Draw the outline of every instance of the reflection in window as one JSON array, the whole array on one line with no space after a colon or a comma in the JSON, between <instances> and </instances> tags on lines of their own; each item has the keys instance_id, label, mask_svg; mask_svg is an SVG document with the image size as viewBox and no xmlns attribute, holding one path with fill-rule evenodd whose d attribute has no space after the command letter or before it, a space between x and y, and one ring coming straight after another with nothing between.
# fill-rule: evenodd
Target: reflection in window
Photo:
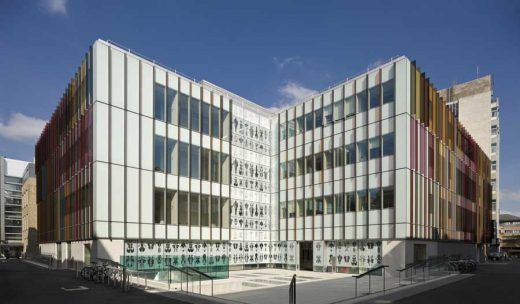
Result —
<instances>
[{"instance_id":1,"label":"reflection in window","mask_svg":"<svg viewBox=\"0 0 520 304\"><path fill-rule=\"evenodd\" d=\"M306 157L306 167L305 171L307 175L308 174L315 172L314 171L313 167L314 169L313 162L314 164L313 156L311 155L307 156Z\"/></svg>"},{"instance_id":2,"label":"reflection in window","mask_svg":"<svg viewBox=\"0 0 520 304\"><path fill-rule=\"evenodd\" d=\"M315 116L315 123L314 128L318 128L323 126L323 109L321 108L314 112Z\"/></svg>"},{"instance_id":3,"label":"reflection in window","mask_svg":"<svg viewBox=\"0 0 520 304\"><path fill-rule=\"evenodd\" d=\"M297 200L297 212L296 212L298 217L303 217L305 212L304 201L305 200L299 199L301 200Z\"/></svg>"},{"instance_id":4,"label":"reflection in window","mask_svg":"<svg viewBox=\"0 0 520 304\"><path fill-rule=\"evenodd\" d=\"M345 210L344 205L344 195L342 194L335 194L335 213L339 214L344 213Z\"/></svg>"},{"instance_id":5,"label":"reflection in window","mask_svg":"<svg viewBox=\"0 0 520 304\"><path fill-rule=\"evenodd\" d=\"M222 134L222 139L227 140L229 139L230 135L231 121L230 116L228 111L222 110L221 113Z\"/></svg>"},{"instance_id":6,"label":"reflection in window","mask_svg":"<svg viewBox=\"0 0 520 304\"><path fill-rule=\"evenodd\" d=\"M346 211L349 212L355 212L356 210L356 196L355 192L347 192L346 194L345 192L345 197Z\"/></svg>"},{"instance_id":7,"label":"reflection in window","mask_svg":"<svg viewBox=\"0 0 520 304\"><path fill-rule=\"evenodd\" d=\"M348 117L355 114L356 113L355 106L355 98L354 96L350 96L350 97L345 98L345 106L344 110L345 114L345 117Z\"/></svg>"},{"instance_id":8,"label":"reflection in window","mask_svg":"<svg viewBox=\"0 0 520 304\"><path fill-rule=\"evenodd\" d=\"M221 203L221 212L222 228L224 228L228 229L230 225L230 199L228 198L222 198Z\"/></svg>"},{"instance_id":9,"label":"reflection in window","mask_svg":"<svg viewBox=\"0 0 520 304\"><path fill-rule=\"evenodd\" d=\"M394 132L383 135L383 156L389 156L394 155L395 144L394 141Z\"/></svg>"},{"instance_id":10,"label":"reflection in window","mask_svg":"<svg viewBox=\"0 0 520 304\"><path fill-rule=\"evenodd\" d=\"M165 121L165 88L164 86L157 83L155 83L154 86L154 118L158 120Z\"/></svg>"},{"instance_id":11,"label":"reflection in window","mask_svg":"<svg viewBox=\"0 0 520 304\"><path fill-rule=\"evenodd\" d=\"M280 219L287 219L287 203L285 202L280 202L279 207L279 215Z\"/></svg>"},{"instance_id":12,"label":"reflection in window","mask_svg":"<svg viewBox=\"0 0 520 304\"><path fill-rule=\"evenodd\" d=\"M201 195L200 200L200 226L203 227L209 227L209 217L210 197L207 195Z\"/></svg>"},{"instance_id":13,"label":"reflection in window","mask_svg":"<svg viewBox=\"0 0 520 304\"><path fill-rule=\"evenodd\" d=\"M332 150L328 150L324 152L325 164L325 169L329 169L333 168L334 161L333 157L333 153Z\"/></svg>"},{"instance_id":14,"label":"reflection in window","mask_svg":"<svg viewBox=\"0 0 520 304\"><path fill-rule=\"evenodd\" d=\"M176 99L177 93L177 91L170 88L167 88L167 105L166 103L167 119L168 123L178 125L178 118L176 114L177 114L178 108Z\"/></svg>"},{"instance_id":15,"label":"reflection in window","mask_svg":"<svg viewBox=\"0 0 520 304\"><path fill-rule=\"evenodd\" d=\"M288 177L291 178L291 177L295 177L296 171L295 164L295 160L290 160L292 161L288 161L287 164Z\"/></svg>"},{"instance_id":16,"label":"reflection in window","mask_svg":"<svg viewBox=\"0 0 520 304\"><path fill-rule=\"evenodd\" d=\"M303 157L296 160L296 167L297 175L299 176L304 174L305 172L304 163L304 159Z\"/></svg>"},{"instance_id":17,"label":"reflection in window","mask_svg":"<svg viewBox=\"0 0 520 304\"><path fill-rule=\"evenodd\" d=\"M345 165L345 152L344 147L339 147L337 148L336 148L334 153L335 155L335 167L341 167Z\"/></svg>"},{"instance_id":18,"label":"reflection in window","mask_svg":"<svg viewBox=\"0 0 520 304\"><path fill-rule=\"evenodd\" d=\"M164 164L165 160L164 156L165 150L165 138L161 136L155 135L154 138L154 171L163 172L165 172L165 168Z\"/></svg>"},{"instance_id":19,"label":"reflection in window","mask_svg":"<svg viewBox=\"0 0 520 304\"><path fill-rule=\"evenodd\" d=\"M313 199L307 199L305 200L306 204L306 216L313 216L314 214L314 203Z\"/></svg>"},{"instance_id":20,"label":"reflection in window","mask_svg":"<svg viewBox=\"0 0 520 304\"><path fill-rule=\"evenodd\" d=\"M383 83L383 104L390 103L395 101L395 83L394 78Z\"/></svg>"},{"instance_id":21,"label":"reflection in window","mask_svg":"<svg viewBox=\"0 0 520 304\"><path fill-rule=\"evenodd\" d=\"M367 149L367 140L364 140L357 143L357 154L358 158L357 161L360 162L367 161L368 152Z\"/></svg>"},{"instance_id":22,"label":"reflection in window","mask_svg":"<svg viewBox=\"0 0 520 304\"><path fill-rule=\"evenodd\" d=\"M314 121L313 120L313 112L312 112L305 115L306 126L305 131L308 131L313 130Z\"/></svg>"},{"instance_id":23,"label":"reflection in window","mask_svg":"<svg viewBox=\"0 0 520 304\"><path fill-rule=\"evenodd\" d=\"M394 187L392 186L387 187L383 188L383 208L393 208L394 206Z\"/></svg>"},{"instance_id":24,"label":"reflection in window","mask_svg":"<svg viewBox=\"0 0 520 304\"><path fill-rule=\"evenodd\" d=\"M179 192L178 195L178 221L179 225L188 225L188 198L189 194L186 192Z\"/></svg>"},{"instance_id":25,"label":"reflection in window","mask_svg":"<svg viewBox=\"0 0 520 304\"><path fill-rule=\"evenodd\" d=\"M357 210L360 211L366 211L368 208L368 200L367 195L368 197L367 190L359 190L361 191L357 191Z\"/></svg>"},{"instance_id":26,"label":"reflection in window","mask_svg":"<svg viewBox=\"0 0 520 304\"><path fill-rule=\"evenodd\" d=\"M343 100L341 100L334 103L334 121L336 121L340 120L344 118L344 104Z\"/></svg>"},{"instance_id":27,"label":"reflection in window","mask_svg":"<svg viewBox=\"0 0 520 304\"><path fill-rule=\"evenodd\" d=\"M177 156L176 145L176 140L168 138L167 141L167 152L166 156L167 164L167 173L171 174L178 175L177 159L176 154Z\"/></svg>"},{"instance_id":28,"label":"reflection in window","mask_svg":"<svg viewBox=\"0 0 520 304\"><path fill-rule=\"evenodd\" d=\"M375 86L369 89L369 96L370 102L369 100L370 108L371 109L380 106L380 86L378 85Z\"/></svg>"},{"instance_id":29,"label":"reflection in window","mask_svg":"<svg viewBox=\"0 0 520 304\"><path fill-rule=\"evenodd\" d=\"M200 179L200 148L199 146L191 145L191 157L190 161L191 167L191 178L198 179Z\"/></svg>"},{"instance_id":30,"label":"reflection in window","mask_svg":"<svg viewBox=\"0 0 520 304\"><path fill-rule=\"evenodd\" d=\"M209 181L210 179L210 159L211 151L208 149L202 148L201 163L201 179L204 180Z\"/></svg>"},{"instance_id":31,"label":"reflection in window","mask_svg":"<svg viewBox=\"0 0 520 304\"><path fill-rule=\"evenodd\" d=\"M212 196L211 199L211 225L214 229L215 228L219 227L220 223L220 218L219 214L220 206L220 198L217 196Z\"/></svg>"},{"instance_id":32,"label":"reflection in window","mask_svg":"<svg viewBox=\"0 0 520 304\"><path fill-rule=\"evenodd\" d=\"M200 101L197 99L192 97L191 100L191 109L190 107L191 113L191 130L199 132L197 131L201 130L199 128L199 113Z\"/></svg>"},{"instance_id":33,"label":"reflection in window","mask_svg":"<svg viewBox=\"0 0 520 304\"><path fill-rule=\"evenodd\" d=\"M199 223L199 194L191 193L190 196L190 226L192 227L201 225Z\"/></svg>"},{"instance_id":34,"label":"reflection in window","mask_svg":"<svg viewBox=\"0 0 520 304\"><path fill-rule=\"evenodd\" d=\"M290 218L294 218L296 217L295 206L295 201L293 200L288 202L288 217Z\"/></svg>"},{"instance_id":35,"label":"reflection in window","mask_svg":"<svg viewBox=\"0 0 520 304\"><path fill-rule=\"evenodd\" d=\"M287 138L286 123L281 123L280 126L280 140L285 140Z\"/></svg>"},{"instance_id":36,"label":"reflection in window","mask_svg":"<svg viewBox=\"0 0 520 304\"><path fill-rule=\"evenodd\" d=\"M323 169L323 157L322 153L319 153L315 154L315 170L316 172L324 170Z\"/></svg>"},{"instance_id":37,"label":"reflection in window","mask_svg":"<svg viewBox=\"0 0 520 304\"><path fill-rule=\"evenodd\" d=\"M164 189L155 189L154 198L154 223L157 224L164 224L165 222L165 214Z\"/></svg>"},{"instance_id":38,"label":"reflection in window","mask_svg":"<svg viewBox=\"0 0 520 304\"><path fill-rule=\"evenodd\" d=\"M365 90L362 91L356 94L357 100L357 109L358 113L359 113L367 111L368 107L367 91Z\"/></svg>"},{"instance_id":39,"label":"reflection in window","mask_svg":"<svg viewBox=\"0 0 520 304\"><path fill-rule=\"evenodd\" d=\"M184 128L189 129L189 98L187 95L180 93L179 96L179 125Z\"/></svg>"},{"instance_id":40,"label":"reflection in window","mask_svg":"<svg viewBox=\"0 0 520 304\"><path fill-rule=\"evenodd\" d=\"M324 117L325 121L325 126L331 125L333 122L333 112L332 105L328 105L323 108Z\"/></svg>"},{"instance_id":41,"label":"reflection in window","mask_svg":"<svg viewBox=\"0 0 520 304\"><path fill-rule=\"evenodd\" d=\"M171 224L176 225L178 224L178 213L177 198L176 191L172 190L166 190L166 218L167 224Z\"/></svg>"},{"instance_id":42,"label":"reflection in window","mask_svg":"<svg viewBox=\"0 0 520 304\"><path fill-rule=\"evenodd\" d=\"M217 151L211 151L211 172L212 182L220 183L220 153Z\"/></svg>"},{"instance_id":43,"label":"reflection in window","mask_svg":"<svg viewBox=\"0 0 520 304\"><path fill-rule=\"evenodd\" d=\"M280 179L286 179L287 177L287 167L286 169L287 164L286 162L282 162L281 164L280 162Z\"/></svg>"},{"instance_id":44,"label":"reflection in window","mask_svg":"<svg viewBox=\"0 0 520 304\"><path fill-rule=\"evenodd\" d=\"M288 131L287 129L288 134L288 138L290 138L294 136L295 134L295 121L293 120L289 120L287 124Z\"/></svg>"},{"instance_id":45,"label":"reflection in window","mask_svg":"<svg viewBox=\"0 0 520 304\"><path fill-rule=\"evenodd\" d=\"M229 155L222 153L221 154L221 164L222 164L221 168L222 180L222 184L228 185L229 183L230 185L230 172Z\"/></svg>"},{"instance_id":46,"label":"reflection in window","mask_svg":"<svg viewBox=\"0 0 520 304\"><path fill-rule=\"evenodd\" d=\"M185 177L189 177L189 144L182 142L180 142L179 149L179 175Z\"/></svg>"},{"instance_id":47,"label":"reflection in window","mask_svg":"<svg viewBox=\"0 0 520 304\"><path fill-rule=\"evenodd\" d=\"M304 120L304 116L300 116L296 118L296 134L301 134L303 133L305 129Z\"/></svg>"},{"instance_id":48,"label":"reflection in window","mask_svg":"<svg viewBox=\"0 0 520 304\"><path fill-rule=\"evenodd\" d=\"M221 137L220 136L219 132L220 128L220 109L216 107L212 106L211 109L211 121L212 127L211 129L212 137L217 138Z\"/></svg>"},{"instance_id":49,"label":"reflection in window","mask_svg":"<svg viewBox=\"0 0 520 304\"><path fill-rule=\"evenodd\" d=\"M345 146L345 161L347 165L350 164L354 164L356 161L355 144L353 143Z\"/></svg>"},{"instance_id":50,"label":"reflection in window","mask_svg":"<svg viewBox=\"0 0 520 304\"><path fill-rule=\"evenodd\" d=\"M323 204L323 200L320 196L319 198L315 198L315 215L323 215L324 208Z\"/></svg>"},{"instance_id":51,"label":"reflection in window","mask_svg":"<svg viewBox=\"0 0 520 304\"><path fill-rule=\"evenodd\" d=\"M370 210L376 210L381 209L381 195L380 190L379 188L369 189L370 201Z\"/></svg>"},{"instance_id":52,"label":"reflection in window","mask_svg":"<svg viewBox=\"0 0 520 304\"><path fill-rule=\"evenodd\" d=\"M201 115L201 119L202 133L209 136L210 134L210 106L208 103L202 102L202 107L201 111L202 111Z\"/></svg>"},{"instance_id":53,"label":"reflection in window","mask_svg":"<svg viewBox=\"0 0 520 304\"><path fill-rule=\"evenodd\" d=\"M334 206L333 197L329 195L324 197L325 205L325 214L333 214L334 212Z\"/></svg>"},{"instance_id":54,"label":"reflection in window","mask_svg":"<svg viewBox=\"0 0 520 304\"><path fill-rule=\"evenodd\" d=\"M374 137L369 140L370 150L370 159L376 159L380 157L381 156L380 143L380 138L378 137Z\"/></svg>"}]
</instances>

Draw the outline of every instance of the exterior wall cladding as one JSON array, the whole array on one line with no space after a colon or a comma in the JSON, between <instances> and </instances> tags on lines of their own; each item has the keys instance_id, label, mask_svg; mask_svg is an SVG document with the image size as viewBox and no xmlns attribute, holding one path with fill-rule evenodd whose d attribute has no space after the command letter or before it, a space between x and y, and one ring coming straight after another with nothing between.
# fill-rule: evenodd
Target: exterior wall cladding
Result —
<instances>
[{"instance_id":1,"label":"exterior wall cladding","mask_svg":"<svg viewBox=\"0 0 520 304\"><path fill-rule=\"evenodd\" d=\"M91 258L108 258L138 269L163 269L169 262L179 266L229 265L230 269L261 267L278 267L347 272L356 272L384 262L394 268L427 256L458 253L475 257L490 237L490 161L450 112L431 83L412 61L401 57L312 97L297 105L274 113L205 81L197 82L105 41L98 40L91 47L36 146L36 160L39 239L42 252L55 255L62 262L72 260L89 262Z\"/></svg>"}]
</instances>

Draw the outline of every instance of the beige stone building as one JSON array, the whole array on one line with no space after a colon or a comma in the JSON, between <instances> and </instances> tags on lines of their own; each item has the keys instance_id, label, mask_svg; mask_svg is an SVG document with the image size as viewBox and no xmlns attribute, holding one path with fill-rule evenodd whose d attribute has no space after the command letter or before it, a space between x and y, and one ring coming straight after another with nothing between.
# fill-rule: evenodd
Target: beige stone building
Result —
<instances>
[{"instance_id":1,"label":"beige stone building","mask_svg":"<svg viewBox=\"0 0 520 304\"><path fill-rule=\"evenodd\" d=\"M463 83L452 86L439 92L457 117L491 161L492 208L493 226L493 239L492 244L497 245L499 220L500 216L499 180L500 156L500 130L499 107L499 99L493 96L493 79L491 75L487 75L482 77Z\"/></svg>"},{"instance_id":2,"label":"beige stone building","mask_svg":"<svg viewBox=\"0 0 520 304\"><path fill-rule=\"evenodd\" d=\"M37 215L36 192L36 180L34 168L34 163L29 163L26 168L23 176L22 197L22 233L23 253L28 256L38 254L37 229Z\"/></svg>"}]
</instances>

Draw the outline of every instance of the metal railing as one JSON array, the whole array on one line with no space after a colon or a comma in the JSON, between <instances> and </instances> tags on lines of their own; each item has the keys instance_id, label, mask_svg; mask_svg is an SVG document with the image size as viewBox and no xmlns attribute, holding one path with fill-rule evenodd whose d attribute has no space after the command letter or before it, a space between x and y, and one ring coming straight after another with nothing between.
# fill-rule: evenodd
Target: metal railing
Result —
<instances>
[{"instance_id":1,"label":"metal railing","mask_svg":"<svg viewBox=\"0 0 520 304\"><path fill-rule=\"evenodd\" d=\"M170 290L171 280L171 272L172 270L177 271L180 273L180 283L181 291L183 290L182 287L183 282L182 279L184 273L186 276L186 292L189 292L189 288L188 286L189 280L189 276L193 276L192 275L188 273L188 272L177 267L172 265L168 265L170 269L168 275L168 290Z\"/></svg>"},{"instance_id":2,"label":"metal railing","mask_svg":"<svg viewBox=\"0 0 520 304\"><path fill-rule=\"evenodd\" d=\"M369 288L368 292L370 295L371 291L371 274L374 272L382 269L383 283L383 293L386 289L386 283L385 268L390 267L386 265L380 265L365 272L361 274L354 276L355 280L355 297L357 297L358 285L358 279L368 275L369 279Z\"/></svg>"},{"instance_id":3,"label":"metal railing","mask_svg":"<svg viewBox=\"0 0 520 304\"><path fill-rule=\"evenodd\" d=\"M202 277L204 277L211 280L211 296L213 296L213 289L214 281L214 277L208 275L194 268L190 267L183 267L189 271L192 271L198 274L199 274L199 294L202 294L201 285Z\"/></svg>"},{"instance_id":4,"label":"metal railing","mask_svg":"<svg viewBox=\"0 0 520 304\"><path fill-rule=\"evenodd\" d=\"M294 274L290 283L289 288L289 304L296 304L296 274Z\"/></svg>"},{"instance_id":5,"label":"metal railing","mask_svg":"<svg viewBox=\"0 0 520 304\"><path fill-rule=\"evenodd\" d=\"M416 274L416 268L418 267L422 267L423 269L423 278L424 276L424 268L427 263L424 261L421 261L410 264L402 269L396 269L397 273L398 271L399 276L398 283L400 287L401 285L401 273L403 272L410 271L410 283L413 284L413 276L415 272ZM406 279L406 274L405 277Z\"/></svg>"}]
</instances>

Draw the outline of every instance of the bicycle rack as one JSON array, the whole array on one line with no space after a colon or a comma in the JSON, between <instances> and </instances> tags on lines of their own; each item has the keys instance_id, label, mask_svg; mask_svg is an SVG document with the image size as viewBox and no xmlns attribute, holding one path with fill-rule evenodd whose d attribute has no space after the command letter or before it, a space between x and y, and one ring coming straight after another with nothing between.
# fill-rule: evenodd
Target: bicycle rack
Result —
<instances>
[{"instance_id":1,"label":"bicycle rack","mask_svg":"<svg viewBox=\"0 0 520 304\"><path fill-rule=\"evenodd\" d=\"M296 304L296 274L294 274L290 283L289 288L289 304Z\"/></svg>"}]
</instances>

